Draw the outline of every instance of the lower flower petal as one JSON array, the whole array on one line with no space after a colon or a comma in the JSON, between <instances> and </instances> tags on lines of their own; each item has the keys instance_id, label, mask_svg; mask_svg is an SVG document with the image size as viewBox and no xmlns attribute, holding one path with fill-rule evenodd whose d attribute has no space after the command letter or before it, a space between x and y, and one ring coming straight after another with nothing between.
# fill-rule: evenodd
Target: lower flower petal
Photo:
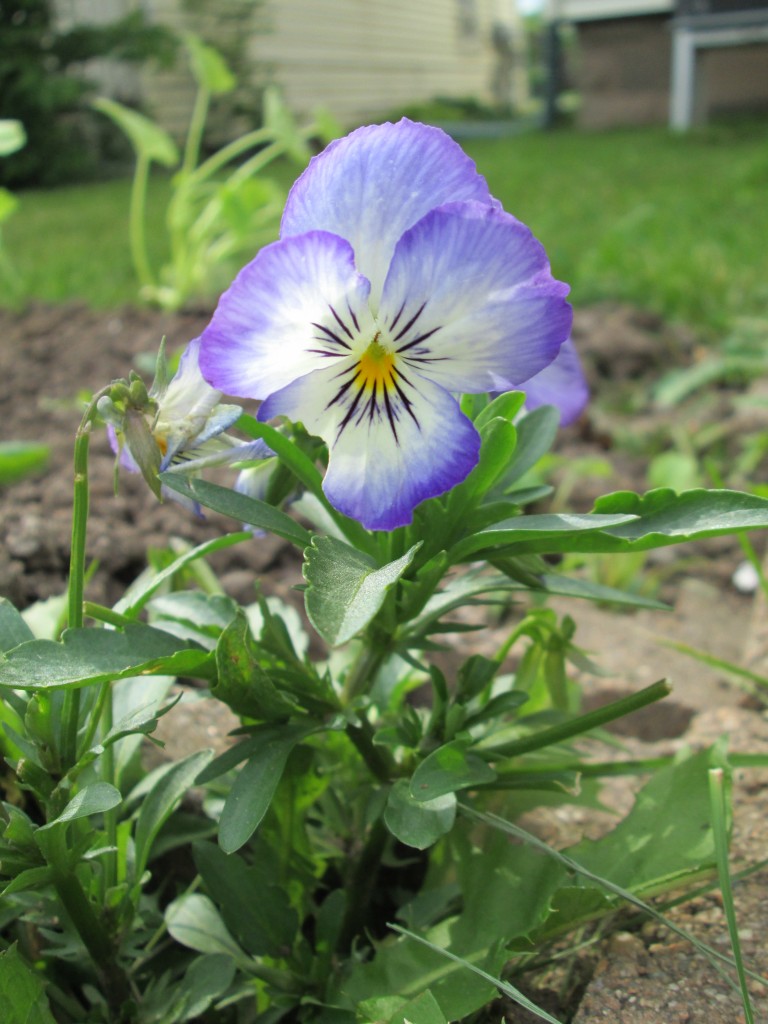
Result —
<instances>
[{"instance_id":1,"label":"lower flower petal","mask_svg":"<svg viewBox=\"0 0 768 1024\"><path fill-rule=\"evenodd\" d=\"M553 361L571 329L572 311L566 300L568 286L552 278L544 249L526 226L500 209L474 202L450 203L430 212L400 239L383 290L380 319L389 330L392 348L414 367L447 390L458 393L505 390L533 376Z\"/></svg>"},{"instance_id":2,"label":"lower flower petal","mask_svg":"<svg viewBox=\"0 0 768 1024\"><path fill-rule=\"evenodd\" d=\"M542 405L552 405L560 410L560 426L567 426L575 421L587 405L589 398L589 390L576 349L572 341L568 339L563 345L556 359L541 372L519 386L526 394L526 408L532 409Z\"/></svg>"},{"instance_id":3,"label":"lower flower petal","mask_svg":"<svg viewBox=\"0 0 768 1024\"><path fill-rule=\"evenodd\" d=\"M369 282L356 271L353 250L347 241L327 232L315 231L266 246L240 273L222 296L211 322L201 336L200 367L206 381L228 395L262 399L309 371L345 354L351 339L363 328L374 334L368 304Z\"/></svg>"},{"instance_id":4,"label":"lower flower petal","mask_svg":"<svg viewBox=\"0 0 768 1024\"><path fill-rule=\"evenodd\" d=\"M312 372L273 395L260 407L259 418L263 420L280 414L303 423L307 431L323 438L329 446L329 464L323 485L327 498L335 508L371 529L391 530L411 522L415 507L426 499L442 494L464 479L478 461L480 441L477 431L447 391L414 373L398 380L397 388L389 392L381 387L356 392L349 387L340 395L345 373L335 368ZM355 372L351 365L346 372Z\"/></svg>"}]
</instances>

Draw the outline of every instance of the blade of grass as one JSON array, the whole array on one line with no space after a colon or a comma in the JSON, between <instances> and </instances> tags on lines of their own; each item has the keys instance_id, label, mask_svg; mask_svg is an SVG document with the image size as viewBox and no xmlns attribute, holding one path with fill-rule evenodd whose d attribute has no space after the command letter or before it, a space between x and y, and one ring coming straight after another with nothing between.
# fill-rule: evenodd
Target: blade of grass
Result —
<instances>
[{"instance_id":1,"label":"blade of grass","mask_svg":"<svg viewBox=\"0 0 768 1024\"><path fill-rule=\"evenodd\" d=\"M751 1001L747 985L747 978L742 956L729 869L727 814L724 772L722 768L715 768L708 771L710 801L717 868L726 919L741 992L746 1024L755 1024Z\"/></svg>"},{"instance_id":2,"label":"blade of grass","mask_svg":"<svg viewBox=\"0 0 768 1024\"><path fill-rule=\"evenodd\" d=\"M524 1008L550 1024L562 1024L557 1019L538 1007L512 985L493 976L466 960L434 944L428 940L407 929L396 924L389 924L388 927L400 934L423 945L442 956L463 966L495 986L504 994Z\"/></svg>"}]
</instances>

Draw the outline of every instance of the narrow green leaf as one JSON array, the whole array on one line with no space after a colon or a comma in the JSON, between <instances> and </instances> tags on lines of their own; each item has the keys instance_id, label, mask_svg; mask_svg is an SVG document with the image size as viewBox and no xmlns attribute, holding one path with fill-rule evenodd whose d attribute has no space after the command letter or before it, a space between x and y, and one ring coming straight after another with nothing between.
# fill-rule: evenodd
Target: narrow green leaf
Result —
<instances>
[{"instance_id":1,"label":"narrow green leaf","mask_svg":"<svg viewBox=\"0 0 768 1024\"><path fill-rule=\"evenodd\" d=\"M478 785L492 783L497 778L496 773L485 760L469 751L465 742L455 740L434 750L416 769L410 783L410 796L421 804L449 794Z\"/></svg>"},{"instance_id":2,"label":"narrow green leaf","mask_svg":"<svg viewBox=\"0 0 768 1024\"><path fill-rule=\"evenodd\" d=\"M517 422L517 442L513 460L503 482L506 489L518 480L548 452L554 442L559 425L559 411L551 406L542 406L529 412Z\"/></svg>"},{"instance_id":3,"label":"narrow green leaf","mask_svg":"<svg viewBox=\"0 0 768 1024\"><path fill-rule=\"evenodd\" d=\"M384 814L384 819L388 829L396 838L407 845L420 850L426 849L451 830L455 821L457 804L455 794L449 793L429 801L419 801L411 795L408 779L400 779L392 786Z\"/></svg>"},{"instance_id":4,"label":"narrow green leaf","mask_svg":"<svg viewBox=\"0 0 768 1024\"><path fill-rule=\"evenodd\" d=\"M236 78L227 65L221 54L211 45L203 42L198 36L188 31L184 36L184 43L189 54L192 73L199 85L206 89L213 95L221 95L232 91L236 85Z\"/></svg>"},{"instance_id":5,"label":"narrow green leaf","mask_svg":"<svg viewBox=\"0 0 768 1024\"><path fill-rule=\"evenodd\" d=\"M603 535L607 530L633 521L636 516L625 514L542 514L516 517L496 524L462 540L450 552L452 563L460 562L475 556L480 552L502 546L506 553L516 553L518 549L527 552L542 550L577 550L574 539L584 532L601 531Z\"/></svg>"},{"instance_id":6,"label":"narrow green leaf","mask_svg":"<svg viewBox=\"0 0 768 1024\"><path fill-rule=\"evenodd\" d=\"M363 630L379 611L389 591L408 569L419 546L415 545L400 558L380 568L372 559L339 540L315 537L306 552L304 574L308 584L305 596L308 617L324 640L332 645L342 644Z\"/></svg>"},{"instance_id":7,"label":"narrow green leaf","mask_svg":"<svg viewBox=\"0 0 768 1024\"><path fill-rule=\"evenodd\" d=\"M213 752L208 749L194 753L162 770L142 802L137 821L135 835L135 847L136 879L140 878L150 857L152 845L158 833L183 796L194 783L198 775L213 757Z\"/></svg>"},{"instance_id":8,"label":"narrow green leaf","mask_svg":"<svg viewBox=\"0 0 768 1024\"><path fill-rule=\"evenodd\" d=\"M0 954L0 1005L3 1009L2 1018L4 1024L55 1024L45 993L44 981L20 955L15 943Z\"/></svg>"},{"instance_id":9,"label":"narrow green leaf","mask_svg":"<svg viewBox=\"0 0 768 1024\"><path fill-rule=\"evenodd\" d=\"M195 561L224 548L239 544L246 540L253 540L253 534L247 531L241 531L214 538L184 552L162 570L145 578L141 574L142 583L137 588L134 583L119 602L114 606L114 610L123 614L128 618L136 618L141 610L152 596L162 585Z\"/></svg>"},{"instance_id":10,"label":"narrow green leaf","mask_svg":"<svg viewBox=\"0 0 768 1024\"><path fill-rule=\"evenodd\" d=\"M0 443L0 486L4 486L14 482L34 472L40 471L46 467L50 453L49 445L31 442L10 441Z\"/></svg>"},{"instance_id":11,"label":"narrow green leaf","mask_svg":"<svg viewBox=\"0 0 768 1024\"><path fill-rule=\"evenodd\" d=\"M227 854L212 842L201 842L194 845L194 861L208 892L219 909L227 927L244 949L252 955L279 957L284 949L292 946L299 917L290 905L288 891L278 883L269 863L256 856L250 864L236 854Z\"/></svg>"},{"instance_id":12,"label":"narrow green leaf","mask_svg":"<svg viewBox=\"0 0 768 1024\"><path fill-rule=\"evenodd\" d=\"M213 655L184 639L142 624L131 624L123 631L89 628L69 629L63 634L62 641L34 640L23 643L8 653L0 662L0 686L31 690L90 685L136 675L200 675L213 660Z\"/></svg>"},{"instance_id":13,"label":"narrow green leaf","mask_svg":"<svg viewBox=\"0 0 768 1024\"><path fill-rule=\"evenodd\" d=\"M0 891L0 898L16 893L35 889L46 885L50 882L53 873L51 868L47 866L27 868L14 876L11 882ZM2 990L0 986L0 994Z\"/></svg>"},{"instance_id":14,"label":"narrow green leaf","mask_svg":"<svg viewBox=\"0 0 768 1024\"><path fill-rule=\"evenodd\" d=\"M170 135L147 117L113 100L102 97L95 100L93 104L95 108L115 122L128 137L137 154L148 160L157 162L167 167L175 167L179 161L179 154L175 143Z\"/></svg>"},{"instance_id":15,"label":"narrow green leaf","mask_svg":"<svg viewBox=\"0 0 768 1024\"><path fill-rule=\"evenodd\" d=\"M160 474L162 483L169 488L198 502L203 506L250 525L274 534L303 549L311 542L311 536L307 530L283 512L267 503L201 479L191 479L175 471Z\"/></svg>"},{"instance_id":16,"label":"narrow green leaf","mask_svg":"<svg viewBox=\"0 0 768 1024\"><path fill-rule=\"evenodd\" d=\"M233 981L236 971L236 964L228 953L203 954L191 962L185 973L182 987L185 998L184 1012L179 1019L183 1021L196 1020L210 1007L214 1000L223 994Z\"/></svg>"},{"instance_id":17,"label":"narrow green leaf","mask_svg":"<svg viewBox=\"0 0 768 1024\"><path fill-rule=\"evenodd\" d=\"M274 140L284 147L287 153L298 163L302 165L307 163L311 155L311 151L305 139L299 129L291 110L283 100L278 89L272 85L265 90L263 104L263 122L266 129L270 131Z\"/></svg>"},{"instance_id":18,"label":"narrow green leaf","mask_svg":"<svg viewBox=\"0 0 768 1024\"><path fill-rule=\"evenodd\" d=\"M313 730L307 727L276 728L271 736L264 734L262 745L249 759L237 777L227 798L221 816L219 832L219 843L224 853L233 853L245 844L258 827L270 805L290 754L295 745Z\"/></svg>"},{"instance_id":19,"label":"narrow green leaf","mask_svg":"<svg viewBox=\"0 0 768 1024\"><path fill-rule=\"evenodd\" d=\"M37 830L40 833L55 826L90 815L103 813L116 807L121 803L122 798L119 790L112 785L104 782L98 782L86 786L75 795L58 817Z\"/></svg>"},{"instance_id":20,"label":"narrow green leaf","mask_svg":"<svg viewBox=\"0 0 768 1024\"><path fill-rule=\"evenodd\" d=\"M508 391L498 395L481 410L474 420L475 427L480 431L495 418L499 418L512 422L520 411L525 401L525 394L521 391Z\"/></svg>"}]
</instances>

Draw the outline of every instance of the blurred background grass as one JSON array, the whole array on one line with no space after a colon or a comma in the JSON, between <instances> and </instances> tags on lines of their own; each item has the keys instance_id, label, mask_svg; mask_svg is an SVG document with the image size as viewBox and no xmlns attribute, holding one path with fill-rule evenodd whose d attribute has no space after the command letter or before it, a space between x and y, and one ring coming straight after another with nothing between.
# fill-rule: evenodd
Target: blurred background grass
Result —
<instances>
[{"instance_id":1,"label":"blurred background grass","mask_svg":"<svg viewBox=\"0 0 768 1024\"><path fill-rule=\"evenodd\" d=\"M768 301L768 126L763 122L728 123L679 136L662 129L637 129L596 134L565 130L469 141L464 145L506 209L528 224L546 246L556 276L571 283L574 304L581 306L603 300L625 301L695 327L705 336L716 336L739 316L764 316ZM0 281L0 305L29 300L53 302L79 300L99 309L138 301L127 245L128 179L107 182L20 193L20 207L4 228L4 242L22 285L16 296ZM154 259L165 258L162 222L169 193L169 181L158 174L151 182L148 210L148 237ZM287 164L273 171L287 186L296 171Z\"/></svg>"}]
</instances>

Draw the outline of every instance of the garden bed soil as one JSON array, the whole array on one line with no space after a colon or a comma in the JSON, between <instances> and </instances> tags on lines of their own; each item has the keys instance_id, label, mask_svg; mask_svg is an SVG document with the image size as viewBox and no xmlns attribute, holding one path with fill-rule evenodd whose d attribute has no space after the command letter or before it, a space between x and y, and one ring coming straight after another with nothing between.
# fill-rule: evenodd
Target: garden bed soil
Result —
<instances>
[{"instance_id":1,"label":"garden bed soil","mask_svg":"<svg viewBox=\"0 0 768 1024\"><path fill-rule=\"evenodd\" d=\"M0 417L2 440L42 441L51 447L47 471L0 490L0 593L21 608L65 592L70 547L73 439L81 416L83 395L128 372L141 356L153 356L163 335L171 352L199 334L209 320L209 311L171 315L135 308L106 313L70 306L32 306L20 313L0 311ZM768 674L764 607L758 599L736 592L730 579L742 555L736 541L724 539L650 555L650 565L665 580L660 594L673 604L673 612L621 614L585 603L554 601L556 609L577 619L576 642L591 651L608 676L581 678L587 702L594 706L671 674L677 686L671 698L621 723L621 741L637 756L710 742L726 732L736 749L768 752L768 728L760 711L743 706L743 696L717 673L663 646L663 639L685 642ZM614 471L609 480L584 474L568 480L568 506L575 511L588 511L596 495L614 489L646 490L646 457L613 446L620 433L662 437L672 424L694 431L711 422L723 422L735 433L747 427L719 393L682 410L658 411L650 402L650 387L665 369L697 359L700 350L691 332L671 328L652 316L624 306L602 306L577 313L574 332L594 393L599 397L578 424L561 433L557 445L566 468L581 459L609 459ZM685 943L649 924L635 932L616 934L581 959L569 982L532 979L531 994L557 1016L580 1024L609 1021L630 1024L735 1024L742 1019L738 996ZM101 430L91 440L91 502L87 554L96 567L87 589L87 598L110 606L145 566L147 549L198 543L232 528L232 522L213 514L198 520L174 504L159 504L140 478L123 472L117 496L113 486L114 457ZM217 553L211 560L225 590L240 601L252 601L257 585L300 606L300 566L290 547L272 537L256 537L251 541ZM758 772L737 777L734 857L743 864L761 859L768 844L768 796ZM768 971L765 937L768 910L764 873L737 888L737 906L748 964L764 974ZM182 736L186 746L225 744L231 723L225 713L213 716L205 700L178 705L166 737L173 757L184 752L171 747ZM721 908L715 896L706 896L676 911L678 922L727 952L727 937ZM568 807L533 818L530 825L562 846L607 824ZM633 783L625 780L613 787L617 806L631 804ZM506 1003L500 1010L511 1024L523 1024L535 1018ZM753 983L758 1019L768 1019L766 989ZM493 650L509 624L497 624L486 631L487 650ZM457 635L456 655L466 654L465 645L478 643L476 634ZM687 555L681 571L675 571L672 558ZM756 426L768 430L768 413Z\"/></svg>"}]
</instances>

